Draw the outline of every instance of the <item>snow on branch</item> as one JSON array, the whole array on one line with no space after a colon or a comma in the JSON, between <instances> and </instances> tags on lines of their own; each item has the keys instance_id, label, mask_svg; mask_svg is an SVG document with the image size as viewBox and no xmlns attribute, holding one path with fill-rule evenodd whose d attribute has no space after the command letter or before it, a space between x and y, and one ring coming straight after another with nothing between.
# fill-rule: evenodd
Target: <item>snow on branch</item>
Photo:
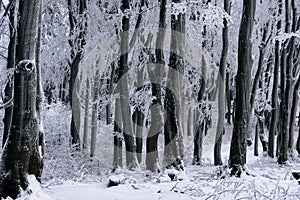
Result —
<instances>
[{"instance_id":1,"label":"snow on branch","mask_svg":"<svg viewBox=\"0 0 300 200\"><path fill-rule=\"evenodd\" d=\"M278 36L274 38L273 43L275 43L277 41L283 42L293 37L300 38L300 30L298 30L298 31L290 33L285 33Z\"/></svg>"},{"instance_id":2,"label":"snow on branch","mask_svg":"<svg viewBox=\"0 0 300 200\"><path fill-rule=\"evenodd\" d=\"M0 105L0 109L3 109L4 107L4 109L9 107L13 105L13 98L10 99L10 100L5 103L4 103Z\"/></svg>"}]
</instances>

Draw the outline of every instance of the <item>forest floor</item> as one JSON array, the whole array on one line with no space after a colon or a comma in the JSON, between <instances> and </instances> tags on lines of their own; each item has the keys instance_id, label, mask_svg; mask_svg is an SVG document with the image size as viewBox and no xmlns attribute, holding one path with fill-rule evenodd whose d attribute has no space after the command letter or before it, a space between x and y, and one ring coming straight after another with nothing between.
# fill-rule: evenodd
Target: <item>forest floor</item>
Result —
<instances>
[{"instance_id":1,"label":"forest floor","mask_svg":"<svg viewBox=\"0 0 300 200\"><path fill-rule=\"evenodd\" d=\"M276 159L265 157L262 152L258 157L253 155L253 146L248 147L247 164L246 172L242 174L242 178L229 177L227 173L226 163L228 159L232 127L231 125L226 125L226 132L223 139L222 152L223 161L225 165L221 167L217 167L213 165L213 152L214 128L210 129L208 135L204 140L203 160L202 164L198 166L191 165L192 157L192 138L187 138L185 142L185 166L184 179L181 181L170 181L166 175L162 173L155 173L145 172L143 164L140 170L133 172L125 170L119 170L115 173L111 173L113 146L112 126L100 126L97 137L97 152L95 158L90 158L88 151L81 153L71 150L69 144L69 128L70 112L64 105L53 105L45 108L44 121L46 142L45 163L41 186L37 183L33 177L30 177L30 187L33 192L30 196L25 191L19 199L44 200L94 200L98 199L113 200L118 199L123 200L144 199L178 199L182 200L187 199L222 199L226 200L235 199L264 199L271 200L275 199L279 200L284 199L300 199L300 186L292 176L292 172L300 172L300 160L298 156L294 156L287 165L281 166L276 163ZM122 181L120 185L113 187L108 187L108 180L113 178ZM0 118L4 114L0 112ZM161 144L160 153L163 148ZM0 129L4 126L1 124Z\"/></svg>"}]
</instances>

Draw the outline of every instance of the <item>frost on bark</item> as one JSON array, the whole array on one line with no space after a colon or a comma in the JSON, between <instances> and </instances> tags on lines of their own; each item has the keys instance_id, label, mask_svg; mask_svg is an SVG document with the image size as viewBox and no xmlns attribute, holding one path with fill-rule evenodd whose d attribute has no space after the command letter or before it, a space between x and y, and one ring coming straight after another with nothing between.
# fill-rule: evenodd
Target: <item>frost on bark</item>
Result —
<instances>
[{"instance_id":1,"label":"frost on bark","mask_svg":"<svg viewBox=\"0 0 300 200\"><path fill-rule=\"evenodd\" d=\"M247 146L246 142L247 134L249 130L248 123L250 107L249 108L250 100L250 90L249 92L250 84L251 73L252 63L252 42L251 42L254 19L256 3L256 1L243 0L243 10L239 34L238 57L238 70L236 78L236 107L234 124L230 150L229 164L231 169L231 175L240 176L242 168L246 163L246 151Z\"/></svg>"}]
</instances>

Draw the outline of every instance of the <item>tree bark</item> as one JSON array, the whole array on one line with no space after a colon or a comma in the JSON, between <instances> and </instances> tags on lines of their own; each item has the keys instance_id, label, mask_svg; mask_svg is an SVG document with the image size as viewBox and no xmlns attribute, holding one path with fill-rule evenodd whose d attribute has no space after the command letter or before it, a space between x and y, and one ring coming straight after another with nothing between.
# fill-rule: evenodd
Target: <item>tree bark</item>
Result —
<instances>
[{"instance_id":1,"label":"tree bark","mask_svg":"<svg viewBox=\"0 0 300 200\"><path fill-rule=\"evenodd\" d=\"M298 94L300 86L300 76L299 76L295 86L294 89L292 99L292 103L290 120L289 137L289 142L288 147L291 151L294 147L294 138L295 124L297 112L297 109L299 105L299 96ZM299 120L300 122L300 119Z\"/></svg>"},{"instance_id":2,"label":"tree bark","mask_svg":"<svg viewBox=\"0 0 300 200\"><path fill-rule=\"evenodd\" d=\"M122 122L122 116L119 109L118 111L118 109L120 106L120 100L118 96L115 101L115 112L114 119L115 117L114 126L114 148L113 167L113 171L114 171L119 168L122 168L123 166L122 145L123 137L121 136L122 134L122 124L118 124L117 122Z\"/></svg>"},{"instance_id":3,"label":"tree bark","mask_svg":"<svg viewBox=\"0 0 300 200\"><path fill-rule=\"evenodd\" d=\"M238 58L238 70L236 78L236 107L235 116L232 139L231 141L229 163L231 169L231 175L239 177L241 173L242 168L246 163L247 146L246 141L247 134L249 130L249 114L250 92L249 90L251 74L252 62L252 34L255 12L256 5L256 1L243 0L243 10L241 23L239 33Z\"/></svg>"},{"instance_id":4,"label":"tree bark","mask_svg":"<svg viewBox=\"0 0 300 200\"><path fill-rule=\"evenodd\" d=\"M222 38L223 42L223 46L221 58L220 62L218 84L219 89L218 100L218 121L216 134L214 152L214 163L217 167L217 165L222 165L222 158L221 154L222 138L223 134L225 134L224 120L225 118L225 111L226 107L225 102L226 101L225 94L225 73L227 64L228 46L228 24L227 19L224 19L224 24ZM224 9L230 16L230 4L231 4L230 0L224 0Z\"/></svg>"},{"instance_id":5,"label":"tree bark","mask_svg":"<svg viewBox=\"0 0 300 200\"><path fill-rule=\"evenodd\" d=\"M133 125L131 119L129 94L128 75L126 74L129 70L128 63L129 40L130 17L125 15L122 18L122 27L121 38L120 53L121 51L120 58L120 74L119 79L122 79L118 86L120 94L120 106L117 112L121 112L122 116L124 138L126 154L126 165L128 169L133 170L139 168L139 166L136 154L136 140L133 129ZM124 14L128 8L130 10L130 0L122 0L121 10Z\"/></svg>"},{"instance_id":6,"label":"tree bark","mask_svg":"<svg viewBox=\"0 0 300 200\"><path fill-rule=\"evenodd\" d=\"M277 40L275 43L275 57L273 81L272 96L272 102L271 121L268 142L269 142L268 153L270 157L274 158L274 147L275 140L274 138L276 134L277 136L277 131L278 111L278 94L279 78L280 60L281 54L280 45L281 47L280 41ZM278 12L281 17L282 13L282 0L279 0L278 3L279 7ZM277 35L281 29L282 25L282 23L280 19L277 24Z\"/></svg>"},{"instance_id":7,"label":"tree bark","mask_svg":"<svg viewBox=\"0 0 300 200\"><path fill-rule=\"evenodd\" d=\"M183 159L183 136L181 123L180 118L181 118L180 107L181 103L180 101L182 89L181 80L179 76L174 77L173 73L169 73L167 79L167 84L165 100L164 104L166 112L166 116L164 130L165 143L164 158L164 164L167 165L178 163L180 163L176 161ZM180 74L183 74L184 68L184 58L183 60L185 41L184 37L185 33L185 13L180 13L177 15L171 13L171 28L172 32L171 35L170 54L169 63L170 69L175 70ZM171 0L175 5L181 3L183 3L183 0ZM171 84L176 91L171 91L170 88Z\"/></svg>"},{"instance_id":8,"label":"tree bark","mask_svg":"<svg viewBox=\"0 0 300 200\"><path fill-rule=\"evenodd\" d=\"M76 8L73 8L71 0L68 0L69 17L70 27L70 37L69 42L72 49L71 52L71 58L70 62L71 74L69 88L69 98L72 110L71 125L70 129L71 137L71 143L75 149L80 150L80 138L79 134L80 128L80 108L78 104L78 98L74 88L76 88L75 83L79 70L79 64L83 57L83 49L85 45L85 39L87 23L86 9L87 7L86 0L79 0L76 4ZM75 32L76 27L80 27L79 33L73 41L71 36L77 35ZM76 21L74 14L77 13L81 18L80 22Z\"/></svg>"},{"instance_id":9,"label":"tree bark","mask_svg":"<svg viewBox=\"0 0 300 200\"><path fill-rule=\"evenodd\" d=\"M158 145L158 135L162 132L163 122L163 114L160 109L162 105L162 97L161 85L157 84L151 84L152 95L156 98L152 100L151 107L155 109L151 109L151 123L148 135L146 141L146 166L148 170L154 171L159 170ZM167 0L161 0L160 6L159 21L159 29L157 35L155 54L156 62L157 67L153 70L150 66L148 69L148 72L151 83L161 83L163 78L164 73L163 66L165 63L163 48L164 40L165 42L166 17L166 8Z\"/></svg>"},{"instance_id":10,"label":"tree bark","mask_svg":"<svg viewBox=\"0 0 300 200\"><path fill-rule=\"evenodd\" d=\"M84 115L84 121L83 136L83 140L82 147L83 149L87 149L88 141L89 124L89 117L90 111L89 113L90 108L89 103L90 105L90 83L87 77L86 84L85 105L84 110L85 108Z\"/></svg>"},{"instance_id":11,"label":"tree bark","mask_svg":"<svg viewBox=\"0 0 300 200\"><path fill-rule=\"evenodd\" d=\"M281 115L280 132L279 151L278 164L286 164L288 157L288 153L289 131L290 113L289 113L291 106L291 98L290 100L292 85L292 75L293 57L293 53L295 46L295 37L293 36L286 41L282 51L281 68L281 102L280 107ZM286 15L285 19L286 23L285 32L290 34L292 25L291 18L291 8L290 1L288 0L285 3L285 15Z\"/></svg>"},{"instance_id":12,"label":"tree bark","mask_svg":"<svg viewBox=\"0 0 300 200\"><path fill-rule=\"evenodd\" d=\"M17 41L15 59L16 63L18 63L14 74L14 99L12 125L8 135L7 143L4 148L0 173L0 197L5 197L9 196L15 199L20 192L20 188L26 190L28 186L28 174L34 174L38 179L42 169L42 157L39 145L40 133L42 129L39 119L37 108L38 93L39 85L37 71L35 60L38 62L39 58L37 50L39 50L39 45L37 40L39 39L39 28L40 8L41 4L40 0L31 1L27 0L21 0L19 6L19 25L17 31Z\"/></svg>"},{"instance_id":13,"label":"tree bark","mask_svg":"<svg viewBox=\"0 0 300 200\"><path fill-rule=\"evenodd\" d=\"M98 70L94 78L92 94L92 110L91 129L91 146L90 155L91 157L95 156L96 146L97 133L98 123L97 118L98 120L98 105L99 87L99 82L100 76Z\"/></svg>"}]
</instances>

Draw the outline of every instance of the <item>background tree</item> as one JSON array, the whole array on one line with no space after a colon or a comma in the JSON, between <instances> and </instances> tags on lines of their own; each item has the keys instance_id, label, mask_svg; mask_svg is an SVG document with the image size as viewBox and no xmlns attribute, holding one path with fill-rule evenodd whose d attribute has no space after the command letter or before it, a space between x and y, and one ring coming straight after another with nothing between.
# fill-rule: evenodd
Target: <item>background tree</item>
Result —
<instances>
[{"instance_id":1,"label":"background tree","mask_svg":"<svg viewBox=\"0 0 300 200\"><path fill-rule=\"evenodd\" d=\"M76 1L68 0L69 17L70 27L70 37L69 41L71 48L71 57L69 63L71 74L70 78L69 91L69 97L72 109L71 128L70 130L71 134L71 142L77 149L80 148L80 109L77 104L78 98L76 92L74 93L73 89L74 88L75 81L78 75L79 68L79 64L82 59L84 55L83 51L86 41L85 41L87 21L86 14L87 4L86 0L82 0Z\"/></svg>"},{"instance_id":2,"label":"background tree","mask_svg":"<svg viewBox=\"0 0 300 200\"><path fill-rule=\"evenodd\" d=\"M225 132L224 122L225 114L225 83L225 75L227 63L228 47L228 19L224 18L224 26L222 35L223 39L222 38L223 42L222 51L219 70L218 85L218 116L218 123L217 127L215 143L214 152L214 164L217 165L222 165L221 149L222 141L222 137ZM224 0L224 9L230 16L230 7L231 1L229 0Z\"/></svg>"}]
</instances>

